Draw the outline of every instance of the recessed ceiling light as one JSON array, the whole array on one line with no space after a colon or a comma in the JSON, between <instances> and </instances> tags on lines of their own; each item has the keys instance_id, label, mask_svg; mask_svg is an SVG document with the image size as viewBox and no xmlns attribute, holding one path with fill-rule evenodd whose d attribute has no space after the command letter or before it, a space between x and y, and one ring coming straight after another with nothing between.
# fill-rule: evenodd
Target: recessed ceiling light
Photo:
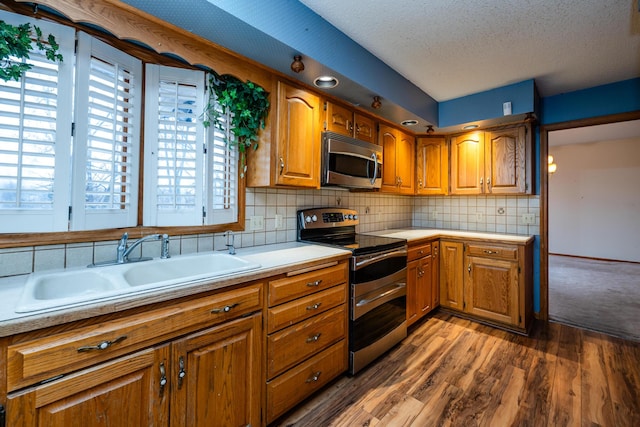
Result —
<instances>
[{"instance_id":1,"label":"recessed ceiling light","mask_svg":"<svg viewBox=\"0 0 640 427\"><path fill-rule=\"evenodd\" d=\"M339 83L339 82L336 77L330 76L319 76L321 77L317 77L314 81L314 85L320 88L324 89L328 89L336 87Z\"/></svg>"},{"instance_id":2,"label":"recessed ceiling light","mask_svg":"<svg viewBox=\"0 0 640 427\"><path fill-rule=\"evenodd\" d=\"M462 128L464 130L469 130L478 128L478 125L476 124L472 124L474 125L467 125Z\"/></svg>"},{"instance_id":3,"label":"recessed ceiling light","mask_svg":"<svg viewBox=\"0 0 640 427\"><path fill-rule=\"evenodd\" d=\"M404 126L414 126L418 124L418 121L413 119L409 119L411 120L405 120L400 123Z\"/></svg>"}]
</instances>

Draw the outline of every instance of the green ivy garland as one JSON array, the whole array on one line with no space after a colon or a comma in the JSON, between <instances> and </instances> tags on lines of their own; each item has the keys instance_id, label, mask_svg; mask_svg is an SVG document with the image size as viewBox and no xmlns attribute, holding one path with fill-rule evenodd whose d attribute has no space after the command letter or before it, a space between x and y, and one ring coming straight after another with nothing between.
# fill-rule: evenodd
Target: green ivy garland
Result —
<instances>
[{"instance_id":1,"label":"green ivy garland","mask_svg":"<svg viewBox=\"0 0 640 427\"><path fill-rule=\"evenodd\" d=\"M203 123L205 127L213 125L224 132L223 122L220 120L221 116L229 114L231 118L231 130L236 139L226 141L229 146L237 146L241 159L242 170L241 177L246 171L246 152L248 148L258 149L258 132L265 127L265 121L270 107L269 98L269 93L260 86L250 81L244 82L234 76L227 74L221 76L212 71L209 78L209 99L203 114ZM216 105L222 106L222 111L218 109Z\"/></svg>"},{"instance_id":2,"label":"green ivy garland","mask_svg":"<svg viewBox=\"0 0 640 427\"><path fill-rule=\"evenodd\" d=\"M20 59L29 59L29 53L33 50L32 41L32 26L28 23L16 26L9 24L4 21L0 20L0 79L7 81L12 80L19 81L23 73L32 68L32 65L22 62L16 62L8 59L12 57ZM33 26L33 31L36 35L35 43L38 48L44 50L47 58L52 61L63 61L62 55L58 53L59 46L54 36L49 34L46 42L43 38L41 29L37 26Z\"/></svg>"}]
</instances>

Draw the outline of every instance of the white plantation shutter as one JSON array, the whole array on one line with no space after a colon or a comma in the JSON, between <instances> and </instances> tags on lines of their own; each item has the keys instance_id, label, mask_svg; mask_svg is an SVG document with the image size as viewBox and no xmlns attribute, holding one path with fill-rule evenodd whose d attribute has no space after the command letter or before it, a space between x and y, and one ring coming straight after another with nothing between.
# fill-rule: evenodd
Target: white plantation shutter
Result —
<instances>
[{"instance_id":1,"label":"white plantation shutter","mask_svg":"<svg viewBox=\"0 0 640 427\"><path fill-rule=\"evenodd\" d=\"M146 69L145 148L145 165L150 169L145 171L144 214L144 225L159 226L203 225L204 193L204 127L198 119L204 107L204 72L149 64Z\"/></svg>"},{"instance_id":2,"label":"white plantation shutter","mask_svg":"<svg viewBox=\"0 0 640 427\"><path fill-rule=\"evenodd\" d=\"M141 93L142 66L139 60L83 33L79 33L77 55L76 114L76 128L74 150L73 210L71 228L75 230L125 227L137 225L138 175L140 155Z\"/></svg>"},{"instance_id":3,"label":"white plantation shutter","mask_svg":"<svg viewBox=\"0 0 640 427\"><path fill-rule=\"evenodd\" d=\"M238 153L234 147L230 147L225 140L233 141L233 134L229 125L229 117L220 117L221 130L215 126L210 126L210 134L208 148L208 178L206 182L210 183L209 200L206 219L206 224L222 224L235 222L237 218L238 178Z\"/></svg>"},{"instance_id":4,"label":"white plantation shutter","mask_svg":"<svg viewBox=\"0 0 640 427\"><path fill-rule=\"evenodd\" d=\"M15 26L28 22L41 28L43 35L53 34L60 46L59 51L65 60L61 63L47 60L44 53L35 48L27 61L33 68L25 73L20 81L0 81L0 233L66 231L69 201L71 124L73 67L74 30L55 24L0 11L0 19Z\"/></svg>"}]
</instances>

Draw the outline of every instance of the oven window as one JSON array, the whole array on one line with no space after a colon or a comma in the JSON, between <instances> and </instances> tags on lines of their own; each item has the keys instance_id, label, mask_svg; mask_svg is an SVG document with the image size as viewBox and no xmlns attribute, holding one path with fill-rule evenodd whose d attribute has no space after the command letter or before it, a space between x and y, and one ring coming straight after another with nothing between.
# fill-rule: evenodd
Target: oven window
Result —
<instances>
[{"instance_id":1,"label":"oven window","mask_svg":"<svg viewBox=\"0 0 640 427\"><path fill-rule=\"evenodd\" d=\"M374 173L375 165L372 159L368 159L356 156L347 155L339 153L329 153L329 169L330 171L348 176L371 179ZM381 168L379 165L376 178L381 178Z\"/></svg>"},{"instance_id":2,"label":"oven window","mask_svg":"<svg viewBox=\"0 0 640 427\"><path fill-rule=\"evenodd\" d=\"M380 279L391 275L407 267L407 256L397 256L395 257L390 257L378 262L373 263L367 266L351 272L351 283L354 284L364 283Z\"/></svg>"},{"instance_id":3,"label":"oven window","mask_svg":"<svg viewBox=\"0 0 640 427\"><path fill-rule=\"evenodd\" d=\"M386 303L367 313L356 320L350 322L350 341L349 345L350 351L355 352L360 350L377 341L403 323L406 319L406 297L402 296Z\"/></svg>"}]
</instances>

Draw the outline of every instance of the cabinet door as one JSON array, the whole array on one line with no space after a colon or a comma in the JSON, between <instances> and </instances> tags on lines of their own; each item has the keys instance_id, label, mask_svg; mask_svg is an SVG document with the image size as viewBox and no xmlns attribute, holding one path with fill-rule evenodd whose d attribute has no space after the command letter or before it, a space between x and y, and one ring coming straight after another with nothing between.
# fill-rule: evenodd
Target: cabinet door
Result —
<instances>
[{"instance_id":1,"label":"cabinet door","mask_svg":"<svg viewBox=\"0 0 640 427\"><path fill-rule=\"evenodd\" d=\"M432 306L434 309L440 305L440 277L439 273L440 265L439 267L440 259L439 253L440 249L440 244L437 240L432 243L432 265L431 276L432 298Z\"/></svg>"},{"instance_id":2,"label":"cabinet door","mask_svg":"<svg viewBox=\"0 0 640 427\"><path fill-rule=\"evenodd\" d=\"M519 322L518 269L517 262L498 259L472 256L466 256L467 272L465 276L465 294L466 312L483 318L517 326Z\"/></svg>"},{"instance_id":3,"label":"cabinet door","mask_svg":"<svg viewBox=\"0 0 640 427\"><path fill-rule=\"evenodd\" d=\"M277 141L276 166L276 184L280 185L319 188L320 160L320 99L312 93L278 82L277 130L276 128Z\"/></svg>"},{"instance_id":4,"label":"cabinet door","mask_svg":"<svg viewBox=\"0 0 640 427\"><path fill-rule=\"evenodd\" d=\"M392 192L397 192L398 184L398 176L396 172L396 148L398 141L396 130L390 127L382 125L384 126L380 126L380 144L383 149L383 161L382 182L381 191Z\"/></svg>"},{"instance_id":5,"label":"cabinet door","mask_svg":"<svg viewBox=\"0 0 640 427\"><path fill-rule=\"evenodd\" d=\"M419 284L417 288L417 303L418 317L422 317L433 309L433 303L432 282L431 284L433 265L433 261L431 255L429 255L419 260L418 274Z\"/></svg>"},{"instance_id":6,"label":"cabinet door","mask_svg":"<svg viewBox=\"0 0 640 427\"><path fill-rule=\"evenodd\" d=\"M451 146L451 194L479 194L483 192L484 184L484 132L477 131L451 137L450 148Z\"/></svg>"},{"instance_id":7,"label":"cabinet door","mask_svg":"<svg viewBox=\"0 0 640 427\"><path fill-rule=\"evenodd\" d=\"M440 241L440 261L439 265L440 283L440 306L462 311L464 308L463 282L464 278L463 273L463 244L459 242Z\"/></svg>"},{"instance_id":8,"label":"cabinet door","mask_svg":"<svg viewBox=\"0 0 640 427\"><path fill-rule=\"evenodd\" d=\"M262 376L262 362L261 315L257 313L250 317L238 319L188 336L172 343L172 377L171 426L181 426L200 427L261 425L260 408L261 385L264 380Z\"/></svg>"},{"instance_id":9,"label":"cabinet door","mask_svg":"<svg viewBox=\"0 0 640 427\"><path fill-rule=\"evenodd\" d=\"M527 180L531 173L527 163L531 155L527 153L526 132L526 126L517 127L487 132L485 136L485 170L487 192L498 194L514 194L530 192L530 185Z\"/></svg>"},{"instance_id":10,"label":"cabinet door","mask_svg":"<svg viewBox=\"0 0 640 427\"><path fill-rule=\"evenodd\" d=\"M149 427L167 425L168 421L169 385L165 380L168 373L169 352L167 346L154 349L147 349L128 356L85 369L62 378L27 390L10 394L7 399L7 425L14 427L34 427L38 426L59 427L80 426L85 427L102 426L145 426Z\"/></svg>"},{"instance_id":11,"label":"cabinet door","mask_svg":"<svg viewBox=\"0 0 640 427\"><path fill-rule=\"evenodd\" d=\"M407 263L407 285L406 289L407 309L406 317L408 326L412 324L418 320L418 305L417 301L418 299L419 273L419 260L415 260Z\"/></svg>"},{"instance_id":12,"label":"cabinet door","mask_svg":"<svg viewBox=\"0 0 640 427\"><path fill-rule=\"evenodd\" d=\"M448 194L448 180L449 168L448 149L445 137L431 137L427 138L419 138L417 143L416 168L416 194L425 195L444 195Z\"/></svg>"},{"instance_id":13,"label":"cabinet door","mask_svg":"<svg viewBox=\"0 0 640 427\"><path fill-rule=\"evenodd\" d=\"M354 127L352 122L353 112L347 108L340 105L329 102L326 102L326 130L347 136L353 136Z\"/></svg>"},{"instance_id":14,"label":"cabinet door","mask_svg":"<svg viewBox=\"0 0 640 427\"><path fill-rule=\"evenodd\" d=\"M415 152L415 138L408 134L402 132L398 132L398 136L396 148L396 173L399 179L399 193L404 194L414 194L414 189L415 171L414 166L415 162L414 158ZM383 168L384 166L384 159L383 157Z\"/></svg>"},{"instance_id":15,"label":"cabinet door","mask_svg":"<svg viewBox=\"0 0 640 427\"><path fill-rule=\"evenodd\" d=\"M354 116L354 137L360 140L374 144L376 144L376 129L375 122L373 118L355 113Z\"/></svg>"}]
</instances>

